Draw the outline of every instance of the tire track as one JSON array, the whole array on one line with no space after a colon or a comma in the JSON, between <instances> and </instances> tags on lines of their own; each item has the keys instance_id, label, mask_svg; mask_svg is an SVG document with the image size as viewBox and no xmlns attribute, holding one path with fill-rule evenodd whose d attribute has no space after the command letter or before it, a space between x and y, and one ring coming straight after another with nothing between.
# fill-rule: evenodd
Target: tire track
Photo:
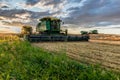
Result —
<instances>
[{"instance_id":1,"label":"tire track","mask_svg":"<svg viewBox=\"0 0 120 80\"><path fill-rule=\"evenodd\" d=\"M38 43L33 45L49 50L50 51L59 52L60 54L60 51L66 52L66 53L68 56L69 57L75 60L82 62L84 62L92 64L100 64L102 67L114 70L120 71L120 54L119 49L120 51L120 46L116 45L101 44L99 43L83 42L60 42L56 43L57 42L53 43L40 43L40 44Z\"/></svg>"},{"instance_id":2,"label":"tire track","mask_svg":"<svg viewBox=\"0 0 120 80\"><path fill-rule=\"evenodd\" d=\"M80 62L91 64L96 64L94 65L99 64L101 64L99 65L105 68L111 69L116 71L120 71L120 67L115 63L114 65L112 62L108 61L101 62L100 60L102 59L96 58L97 59L86 56L83 56L75 55L71 53L69 53L68 56L69 57L76 60Z\"/></svg>"}]
</instances>

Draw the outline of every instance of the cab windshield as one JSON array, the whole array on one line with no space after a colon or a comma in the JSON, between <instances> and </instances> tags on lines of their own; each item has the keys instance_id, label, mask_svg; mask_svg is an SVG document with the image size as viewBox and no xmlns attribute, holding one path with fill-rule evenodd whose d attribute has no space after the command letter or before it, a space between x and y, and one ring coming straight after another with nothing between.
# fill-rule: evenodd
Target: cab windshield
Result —
<instances>
[{"instance_id":1,"label":"cab windshield","mask_svg":"<svg viewBox=\"0 0 120 80\"><path fill-rule=\"evenodd\" d=\"M57 21L51 21L51 26L52 30L59 30L59 22Z\"/></svg>"}]
</instances>

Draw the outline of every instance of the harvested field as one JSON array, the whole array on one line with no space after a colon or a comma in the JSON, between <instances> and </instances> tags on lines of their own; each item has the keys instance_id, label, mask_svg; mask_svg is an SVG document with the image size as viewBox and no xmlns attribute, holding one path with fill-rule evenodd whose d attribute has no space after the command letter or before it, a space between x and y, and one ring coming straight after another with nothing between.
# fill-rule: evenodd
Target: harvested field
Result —
<instances>
[{"instance_id":1,"label":"harvested field","mask_svg":"<svg viewBox=\"0 0 120 80\"><path fill-rule=\"evenodd\" d=\"M87 42L44 42L40 43L33 43L34 46L39 46L37 47L43 48L49 51L57 52L59 53L66 52L67 55L71 58L77 60L81 62L90 63L95 64L93 63L98 64L99 64L104 67L110 69L108 68L115 70L120 71L120 45L106 44L99 43Z\"/></svg>"},{"instance_id":2,"label":"harvested field","mask_svg":"<svg viewBox=\"0 0 120 80\"><path fill-rule=\"evenodd\" d=\"M93 40L102 40L115 41L120 41L120 35L110 34L90 34L90 38Z\"/></svg>"},{"instance_id":3,"label":"harvested field","mask_svg":"<svg viewBox=\"0 0 120 80\"><path fill-rule=\"evenodd\" d=\"M115 41L103 40L89 40L90 42L99 43L112 44L120 45L120 41Z\"/></svg>"}]
</instances>

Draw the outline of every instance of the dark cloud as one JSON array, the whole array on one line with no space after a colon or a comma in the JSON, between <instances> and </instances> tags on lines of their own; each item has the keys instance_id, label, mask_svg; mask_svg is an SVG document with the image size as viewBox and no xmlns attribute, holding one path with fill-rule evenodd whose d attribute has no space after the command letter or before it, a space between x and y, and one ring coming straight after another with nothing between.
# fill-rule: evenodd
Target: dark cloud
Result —
<instances>
[{"instance_id":1,"label":"dark cloud","mask_svg":"<svg viewBox=\"0 0 120 80\"><path fill-rule=\"evenodd\" d=\"M49 16L50 15L49 11L41 12L34 12L22 9L16 9L8 10L4 10L0 9L0 16L8 17L15 18L16 16L14 15L18 14L22 14L27 13L31 14L31 18L38 18L42 16Z\"/></svg>"},{"instance_id":2,"label":"dark cloud","mask_svg":"<svg viewBox=\"0 0 120 80\"><path fill-rule=\"evenodd\" d=\"M34 5L38 3L39 2L44 2L45 4L43 5L51 5L55 4L56 5L64 1L60 0L26 0L26 4L30 5Z\"/></svg>"},{"instance_id":3,"label":"dark cloud","mask_svg":"<svg viewBox=\"0 0 120 80\"><path fill-rule=\"evenodd\" d=\"M68 0L69 3L78 3L82 1L83 0Z\"/></svg>"},{"instance_id":4,"label":"dark cloud","mask_svg":"<svg viewBox=\"0 0 120 80\"><path fill-rule=\"evenodd\" d=\"M64 0L26 0L26 5L30 5L33 6L39 2L44 3L43 5L46 7L47 6L48 6L52 5L55 10L55 11L52 12L51 9L47 11L43 12L35 12L22 9L20 10L21 9L4 10L0 9L0 16L8 17L12 18L16 18L15 14L20 14L29 13L31 15L30 18L31 19L32 19L34 23L35 21L35 20L40 18L44 16L51 16L55 14L59 15L61 13L66 13L70 15L66 16L68 17L62 18L67 24L71 24L84 25L84 24L89 25L95 25L99 26L100 25L104 25L119 24L120 20L120 0L66 0L62 1ZM66 1L68 2L64 4L64 7L59 5L62 3L65 3L63 2ZM73 6L67 6L67 9L65 6L68 4L69 4ZM83 6L78 6L80 5L78 4L83 4ZM2 7L6 8L9 6L4 6ZM75 3L79 5L73 5ZM61 7L63 8L59 8L59 6ZM0 0L0 1L4 1L2 0ZM107 23L104 22L109 22ZM105 23L103 24L100 23Z\"/></svg>"},{"instance_id":5,"label":"dark cloud","mask_svg":"<svg viewBox=\"0 0 120 80\"><path fill-rule=\"evenodd\" d=\"M3 6L0 8L9 8L9 6Z\"/></svg>"},{"instance_id":6,"label":"dark cloud","mask_svg":"<svg viewBox=\"0 0 120 80\"><path fill-rule=\"evenodd\" d=\"M44 3L45 6L50 5L54 5L55 8L58 4L59 4L63 2L62 0L50 0L46 1L45 5Z\"/></svg>"},{"instance_id":7,"label":"dark cloud","mask_svg":"<svg viewBox=\"0 0 120 80\"><path fill-rule=\"evenodd\" d=\"M9 8L8 4L3 2L3 0L0 0L0 10L2 8L6 9L4 8ZM7 0L5 0L5 1L6 1Z\"/></svg>"},{"instance_id":8,"label":"dark cloud","mask_svg":"<svg viewBox=\"0 0 120 80\"><path fill-rule=\"evenodd\" d=\"M111 0L103 0L105 1L101 0L87 0L84 2L84 6L80 7L72 7L66 10L69 11L70 11L69 16L70 17L68 17L64 20L68 23L76 24L80 25L85 24L91 25L95 24L94 25L100 22L107 22L105 21L116 23L120 21L120 1L118 0L113 0L115 1ZM111 25L109 24L104 24L107 25Z\"/></svg>"},{"instance_id":9,"label":"dark cloud","mask_svg":"<svg viewBox=\"0 0 120 80\"><path fill-rule=\"evenodd\" d=\"M45 6L50 5L56 5L63 2L62 0L26 0L26 4L29 5L34 5L38 3L39 2L44 3Z\"/></svg>"},{"instance_id":10,"label":"dark cloud","mask_svg":"<svg viewBox=\"0 0 120 80\"><path fill-rule=\"evenodd\" d=\"M33 18L37 18L36 19L43 17L44 16L48 16L52 15L48 12L50 11L46 11L44 12L32 12L31 15L32 13L31 18L35 19Z\"/></svg>"},{"instance_id":11,"label":"dark cloud","mask_svg":"<svg viewBox=\"0 0 120 80\"><path fill-rule=\"evenodd\" d=\"M0 16L2 16L10 20L12 19L21 18L18 16L16 16L16 14L19 15L27 13L31 15L30 16L26 18L28 18L32 21L25 23L27 24L34 25L34 26L38 23L38 19L43 18L41 17L53 15L53 13L50 14L49 11L41 12L34 12L22 9L16 9L8 10L4 10L0 9ZM19 22L21 21L17 21L15 22Z\"/></svg>"},{"instance_id":12,"label":"dark cloud","mask_svg":"<svg viewBox=\"0 0 120 80\"><path fill-rule=\"evenodd\" d=\"M13 18L15 18L15 14L22 14L28 12L29 12L29 11L21 9L21 10L16 9L8 10L4 10L0 9L0 16L8 17Z\"/></svg>"},{"instance_id":13,"label":"dark cloud","mask_svg":"<svg viewBox=\"0 0 120 80\"><path fill-rule=\"evenodd\" d=\"M63 0L26 0L26 4L29 5L34 5L38 3L39 2L44 3L44 6L53 5L55 7L57 7L61 2L62 4Z\"/></svg>"},{"instance_id":14,"label":"dark cloud","mask_svg":"<svg viewBox=\"0 0 120 80\"><path fill-rule=\"evenodd\" d=\"M26 0L26 4L29 5L34 5L42 0Z\"/></svg>"},{"instance_id":15,"label":"dark cloud","mask_svg":"<svg viewBox=\"0 0 120 80\"><path fill-rule=\"evenodd\" d=\"M78 7L72 7L68 9L66 10L68 11L75 11L81 9Z\"/></svg>"},{"instance_id":16,"label":"dark cloud","mask_svg":"<svg viewBox=\"0 0 120 80\"><path fill-rule=\"evenodd\" d=\"M12 1L10 0L0 0L0 2L7 1Z\"/></svg>"}]
</instances>

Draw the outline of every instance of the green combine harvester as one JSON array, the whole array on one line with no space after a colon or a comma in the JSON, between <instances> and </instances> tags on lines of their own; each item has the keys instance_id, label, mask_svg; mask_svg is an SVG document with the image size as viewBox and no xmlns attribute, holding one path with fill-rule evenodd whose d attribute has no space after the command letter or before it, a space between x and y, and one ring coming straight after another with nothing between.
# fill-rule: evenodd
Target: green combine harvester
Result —
<instances>
[{"instance_id":1,"label":"green combine harvester","mask_svg":"<svg viewBox=\"0 0 120 80\"><path fill-rule=\"evenodd\" d=\"M87 35L76 35L78 36L74 35L69 35L67 34L67 30L63 31L61 29L61 23L62 21L60 19L51 17L45 17L41 19L40 20L40 21L36 27L36 34L34 34L30 32L27 33L30 33L26 35L26 39L31 42L35 42L48 41L88 41L89 40L89 36ZM26 29L24 26L23 32L25 28L26 31Z\"/></svg>"}]
</instances>

